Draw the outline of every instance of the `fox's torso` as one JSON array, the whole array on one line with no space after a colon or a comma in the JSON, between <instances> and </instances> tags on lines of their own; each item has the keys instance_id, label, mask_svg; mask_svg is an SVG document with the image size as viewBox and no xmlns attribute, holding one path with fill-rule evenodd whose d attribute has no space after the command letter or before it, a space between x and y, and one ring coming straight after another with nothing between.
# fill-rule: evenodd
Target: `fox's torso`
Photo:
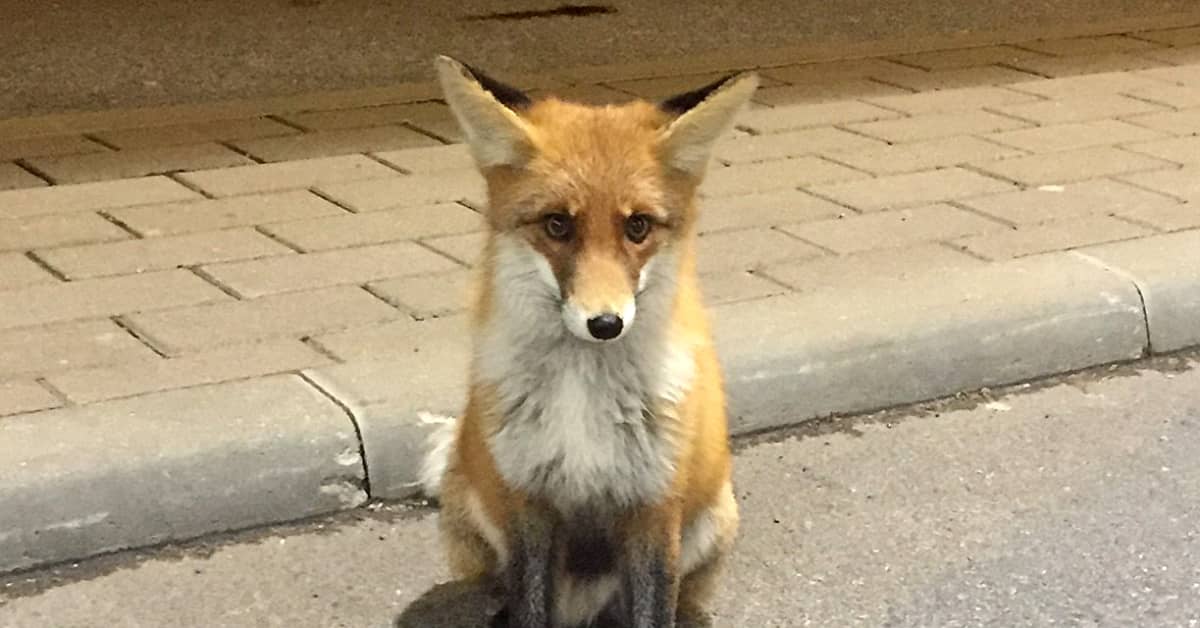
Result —
<instances>
[{"instance_id":1,"label":"fox's torso","mask_svg":"<svg viewBox=\"0 0 1200 628\"><path fill-rule=\"evenodd\" d=\"M557 322L558 314L524 306L525 291L520 274L500 269L482 281L491 282L493 311L480 322L473 374L481 387L492 391L492 407L479 417L494 417L488 444L500 475L509 486L550 501L563 511L582 508L616 511L662 498L668 490L679 461L683 422L678 415L678 406L693 385L697 369L693 352L693 333L673 327L674 292L656 291L639 303L637 323L620 343L585 347ZM495 263L500 266L519 263L500 243Z\"/></svg>"}]
</instances>

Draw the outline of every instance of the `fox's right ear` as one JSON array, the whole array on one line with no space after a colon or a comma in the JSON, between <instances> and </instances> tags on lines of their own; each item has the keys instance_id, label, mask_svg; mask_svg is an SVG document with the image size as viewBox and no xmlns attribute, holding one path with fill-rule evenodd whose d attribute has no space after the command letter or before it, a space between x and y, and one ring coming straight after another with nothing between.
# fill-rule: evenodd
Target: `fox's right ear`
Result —
<instances>
[{"instance_id":1,"label":"fox's right ear","mask_svg":"<svg viewBox=\"0 0 1200 628\"><path fill-rule=\"evenodd\" d=\"M533 155L535 129L521 118L519 112L531 104L530 98L520 90L504 84L447 56L438 56L435 65L445 100L463 131L472 154L481 169L502 166L519 167Z\"/></svg>"},{"instance_id":2,"label":"fox's right ear","mask_svg":"<svg viewBox=\"0 0 1200 628\"><path fill-rule=\"evenodd\" d=\"M673 120L665 130L661 141L664 160L671 168L699 178L706 169L713 147L723 134L729 131L737 115L746 107L759 84L757 73L750 72L728 76L699 89L672 97L659 104L660 109L673 116Z\"/></svg>"}]
</instances>

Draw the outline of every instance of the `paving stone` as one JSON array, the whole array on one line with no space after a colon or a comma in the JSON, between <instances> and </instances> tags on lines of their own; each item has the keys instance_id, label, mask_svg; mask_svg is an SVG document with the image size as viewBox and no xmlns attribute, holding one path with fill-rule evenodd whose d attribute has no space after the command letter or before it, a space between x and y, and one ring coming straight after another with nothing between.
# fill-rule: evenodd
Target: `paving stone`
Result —
<instances>
[{"instance_id":1,"label":"paving stone","mask_svg":"<svg viewBox=\"0 0 1200 628\"><path fill-rule=\"evenodd\" d=\"M700 189L702 194L708 198L756 193L791 188L818 183L868 178L865 173L816 157L798 157L790 160L755 163L710 169Z\"/></svg>"},{"instance_id":2,"label":"paving stone","mask_svg":"<svg viewBox=\"0 0 1200 628\"><path fill-rule=\"evenodd\" d=\"M1061 100L1085 100L1097 96L1106 97L1151 87L1164 85L1164 83L1138 74L1125 72L1106 72L1048 79L1041 78L1007 85L1010 89L1040 95L1050 99Z\"/></svg>"},{"instance_id":3,"label":"paving stone","mask_svg":"<svg viewBox=\"0 0 1200 628\"><path fill-rule=\"evenodd\" d=\"M47 376L48 383L76 403L83 404L117 398L296 371L328 364L332 360L297 340L283 339L245 345L239 345L178 357L87 369L73 370Z\"/></svg>"},{"instance_id":4,"label":"paving stone","mask_svg":"<svg viewBox=\"0 0 1200 628\"><path fill-rule=\"evenodd\" d=\"M467 316L454 315L445 317L416 321L408 317L382 323L317 335L311 340L326 352L345 362L364 360L379 362L400 359L406 359L419 361L432 360L431 351L444 349L455 353L465 360L468 350L466 335Z\"/></svg>"},{"instance_id":5,"label":"paving stone","mask_svg":"<svg viewBox=\"0 0 1200 628\"><path fill-rule=\"evenodd\" d=\"M251 300L227 302L136 314L126 317L132 326L151 339L167 353L174 354L277 337L301 337L336 329L381 322L403 316L399 311L357 287L341 286L310 291L280 294Z\"/></svg>"},{"instance_id":6,"label":"paving stone","mask_svg":"<svg viewBox=\"0 0 1200 628\"><path fill-rule=\"evenodd\" d=\"M375 107L289 114L284 116L287 121L314 131L367 127L406 123L417 127L450 141L457 142L463 139L461 131L448 108L444 104L429 102L423 103L384 105Z\"/></svg>"},{"instance_id":7,"label":"paving stone","mask_svg":"<svg viewBox=\"0 0 1200 628\"><path fill-rule=\"evenodd\" d=\"M1172 163L1112 147L1101 146L1054 153L1015 158L976 164L979 169L1028 185L1052 184L1089 179L1134 172L1175 167Z\"/></svg>"},{"instance_id":8,"label":"paving stone","mask_svg":"<svg viewBox=\"0 0 1200 628\"><path fill-rule=\"evenodd\" d=\"M1156 67L1161 63L1135 53L1116 52L1073 56L1029 58L1016 61L1012 64L1015 68L1050 77L1058 77L1113 72L1133 71Z\"/></svg>"},{"instance_id":9,"label":"paving stone","mask_svg":"<svg viewBox=\"0 0 1200 628\"><path fill-rule=\"evenodd\" d=\"M1200 164L1200 136L1189 136L1129 144L1125 145L1125 149L1180 164Z\"/></svg>"},{"instance_id":10,"label":"paving stone","mask_svg":"<svg viewBox=\"0 0 1200 628\"><path fill-rule=\"evenodd\" d=\"M1200 167L1194 166L1186 166L1181 169L1140 173L1123 176L1123 180L1145 188L1194 202L1200 202Z\"/></svg>"},{"instance_id":11,"label":"paving stone","mask_svg":"<svg viewBox=\"0 0 1200 628\"><path fill-rule=\"evenodd\" d=\"M700 277L701 292L706 305L712 307L742 301L764 298L789 292L788 288L750 272L742 271L708 273Z\"/></svg>"},{"instance_id":12,"label":"paving stone","mask_svg":"<svg viewBox=\"0 0 1200 628\"><path fill-rule=\"evenodd\" d=\"M870 214L780 227L784 231L804 240L841 254L877 249L905 247L924 242L949 240L966 235L991 232L1008 228L1003 224L951 206L939 204Z\"/></svg>"},{"instance_id":13,"label":"paving stone","mask_svg":"<svg viewBox=\"0 0 1200 628\"><path fill-rule=\"evenodd\" d=\"M747 195L706 198L700 200L700 215L698 221L698 232L702 234L721 231L765 227L830 218L849 212L846 208L795 189Z\"/></svg>"},{"instance_id":14,"label":"paving stone","mask_svg":"<svg viewBox=\"0 0 1200 628\"><path fill-rule=\"evenodd\" d=\"M1028 123L986 111L976 110L955 112L937 113L899 119L860 123L846 125L848 129L891 142L902 143L960 135L983 134L1028 127Z\"/></svg>"},{"instance_id":15,"label":"paving stone","mask_svg":"<svg viewBox=\"0 0 1200 628\"><path fill-rule=\"evenodd\" d=\"M1164 65L1158 61L1155 67L1135 73L1142 77L1169 83L1195 87L1200 86L1200 65L1196 64L1176 65Z\"/></svg>"},{"instance_id":16,"label":"paving stone","mask_svg":"<svg viewBox=\"0 0 1200 628\"><path fill-rule=\"evenodd\" d=\"M1018 45L1022 48L1047 54L1064 56L1075 55L1091 55L1103 53L1138 51L1158 48L1157 44L1140 39L1119 35L1104 35L1058 39L1053 39L1025 42Z\"/></svg>"},{"instance_id":17,"label":"paving stone","mask_svg":"<svg viewBox=\"0 0 1200 628\"><path fill-rule=\"evenodd\" d=\"M866 102L890 109L900 111L913 115L973 110L988 107L999 107L1021 103L1040 102L1041 99L1035 96L995 86L981 86L953 89L948 89L910 94L870 98Z\"/></svg>"},{"instance_id":18,"label":"paving stone","mask_svg":"<svg viewBox=\"0 0 1200 628\"><path fill-rule=\"evenodd\" d=\"M372 282L367 286L373 293L419 319L444 316L464 310L468 307L472 282L474 274L471 270L456 270L451 272L404 277Z\"/></svg>"},{"instance_id":19,"label":"paving stone","mask_svg":"<svg viewBox=\"0 0 1200 628\"><path fill-rule=\"evenodd\" d=\"M1014 229L959 239L955 244L975 255L992 260L1001 260L1051 251L1065 250L1100 243L1146 236L1153 234L1151 230L1109 216L1093 215L1065 222L1054 222L1020 226Z\"/></svg>"},{"instance_id":20,"label":"paving stone","mask_svg":"<svg viewBox=\"0 0 1200 628\"><path fill-rule=\"evenodd\" d=\"M915 91L921 91L949 89L988 85L1006 85L1025 82L1037 78L1037 75L1006 67L991 65L979 67L934 71L915 70L903 72L897 72L887 76L879 77L879 80Z\"/></svg>"},{"instance_id":21,"label":"paving stone","mask_svg":"<svg viewBox=\"0 0 1200 628\"><path fill-rule=\"evenodd\" d=\"M751 271L787 260L817 257L826 253L820 249L773 229L753 229L730 232L718 232L700 236L697 246L697 269L701 275L737 271Z\"/></svg>"},{"instance_id":22,"label":"paving stone","mask_svg":"<svg viewBox=\"0 0 1200 628\"><path fill-rule=\"evenodd\" d=\"M831 155L830 159L876 174L896 174L941 168L977 161L1000 159L1028 154L1023 151L969 136L950 137L848 152Z\"/></svg>"},{"instance_id":23,"label":"paving stone","mask_svg":"<svg viewBox=\"0 0 1200 628\"><path fill-rule=\"evenodd\" d=\"M1200 109L1189 109L1185 110L1165 112L1137 116L1128 118L1127 121L1137 125L1179 136L1183 136L1200 134Z\"/></svg>"},{"instance_id":24,"label":"paving stone","mask_svg":"<svg viewBox=\"0 0 1200 628\"><path fill-rule=\"evenodd\" d=\"M0 330L0 377L35 377L62 371L109 364L118 364L160 359L149 347L109 320L92 320L4 330Z\"/></svg>"},{"instance_id":25,"label":"paving stone","mask_svg":"<svg viewBox=\"0 0 1200 628\"><path fill-rule=\"evenodd\" d=\"M813 63L760 69L762 75L790 84L802 84L824 82L838 80L885 77L905 67L882 59L849 59L829 62Z\"/></svg>"},{"instance_id":26,"label":"paving stone","mask_svg":"<svg viewBox=\"0 0 1200 628\"><path fill-rule=\"evenodd\" d=\"M535 90L527 92L533 98L553 96L561 100L592 105L617 104L627 102L633 99L633 95L602 85L577 85L568 87L555 87L547 89Z\"/></svg>"},{"instance_id":27,"label":"paving stone","mask_svg":"<svg viewBox=\"0 0 1200 628\"><path fill-rule=\"evenodd\" d=\"M53 283L57 281L55 277L24 255L17 253L0 253L0 291L22 287L35 284Z\"/></svg>"},{"instance_id":28,"label":"paving stone","mask_svg":"<svg viewBox=\"0 0 1200 628\"><path fill-rule=\"evenodd\" d=\"M486 234L481 232L454 236L447 236L422 240L423 244L452 258L469 267L473 267L477 261L483 249Z\"/></svg>"},{"instance_id":29,"label":"paving stone","mask_svg":"<svg viewBox=\"0 0 1200 628\"><path fill-rule=\"evenodd\" d=\"M1012 62L1032 56L1040 56L1039 53L1007 45L993 45L967 48L931 51L897 56L893 59L905 64L929 70L940 70L978 67Z\"/></svg>"},{"instance_id":30,"label":"paving stone","mask_svg":"<svg viewBox=\"0 0 1200 628\"><path fill-rule=\"evenodd\" d=\"M250 195L217 199L113 209L105 212L144 237L164 236L232 228L311 218L345 215L347 211L305 189L282 192Z\"/></svg>"},{"instance_id":31,"label":"paving stone","mask_svg":"<svg viewBox=\"0 0 1200 628\"><path fill-rule=\"evenodd\" d=\"M10 190L39 187L43 187L48 185L46 181L28 171L14 163L6 162L0 162L0 190Z\"/></svg>"},{"instance_id":32,"label":"paving stone","mask_svg":"<svg viewBox=\"0 0 1200 628\"><path fill-rule=\"evenodd\" d=\"M1192 46L1173 48L1164 48L1143 52L1142 55L1155 60L1170 64L1179 65L1195 65L1200 63L1200 45L1192 45Z\"/></svg>"},{"instance_id":33,"label":"paving stone","mask_svg":"<svg viewBox=\"0 0 1200 628\"><path fill-rule=\"evenodd\" d=\"M749 111L742 114L736 123L739 127L751 129L759 133L771 133L837 124L897 118L902 115L895 112L865 103L856 101L787 106Z\"/></svg>"},{"instance_id":34,"label":"paving stone","mask_svg":"<svg viewBox=\"0 0 1200 628\"><path fill-rule=\"evenodd\" d=\"M652 100L659 100L695 90L728 76L727 71L702 74L638 79L623 81L612 81L607 84L618 90L632 94L641 98ZM780 84L768 76L760 77L763 85L767 86Z\"/></svg>"},{"instance_id":35,"label":"paving stone","mask_svg":"<svg viewBox=\"0 0 1200 628\"><path fill-rule=\"evenodd\" d=\"M262 227L265 231L305 251L317 251L444 235L474 232L484 228L482 215L457 203L430 204L359 214L347 214L280 223Z\"/></svg>"},{"instance_id":36,"label":"paving stone","mask_svg":"<svg viewBox=\"0 0 1200 628\"><path fill-rule=\"evenodd\" d=\"M1200 327L1195 322L1200 319L1200 231L1188 231L1083 249L1082 253L1133 278L1144 301L1152 351L1159 353L1171 352L1200 344Z\"/></svg>"},{"instance_id":37,"label":"paving stone","mask_svg":"<svg viewBox=\"0 0 1200 628\"><path fill-rule=\"evenodd\" d=\"M1120 213L1179 204L1174 199L1109 179L1095 179L1058 186L1046 186L1010 192L1002 194L965 199L959 202L976 210L1014 224L1032 224L1049 221L1060 221L1095 214Z\"/></svg>"},{"instance_id":38,"label":"paving stone","mask_svg":"<svg viewBox=\"0 0 1200 628\"><path fill-rule=\"evenodd\" d=\"M174 391L7 418L0 422L0 457L6 461L6 473L0 477L0 499L9 507L0 512L0 528L19 532L5 540L0 559L7 568L20 568L160 542L177 541L210 533L299 519L357 506L366 501L364 470L352 421L341 408L298 376L278 376Z\"/></svg>"},{"instance_id":39,"label":"paving stone","mask_svg":"<svg viewBox=\"0 0 1200 628\"><path fill-rule=\"evenodd\" d=\"M1167 203L1154 205L1144 205L1126 208L1113 212L1118 216L1142 224L1146 224L1163 231L1175 231L1200 228L1200 203Z\"/></svg>"},{"instance_id":40,"label":"paving stone","mask_svg":"<svg viewBox=\"0 0 1200 628\"><path fill-rule=\"evenodd\" d=\"M1095 95L1091 97L1066 100L1054 100L1031 103L995 107L996 112L1044 125L1049 125L1130 116L1161 111L1161 106L1120 95Z\"/></svg>"},{"instance_id":41,"label":"paving stone","mask_svg":"<svg viewBox=\"0 0 1200 628\"><path fill-rule=\"evenodd\" d=\"M905 89L870 79L851 79L847 80L759 88L754 95L755 102L775 107L796 105L815 104L837 101L851 100L861 98L912 93Z\"/></svg>"},{"instance_id":42,"label":"paving stone","mask_svg":"<svg viewBox=\"0 0 1200 628\"><path fill-rule=\"evenodd\" d=\"M109 149L82 136L76 135L61 135L55 136L22 138L0 139L0 160L36 157L102 152Z\"/></svg>"},{"instance_id":43,"label":"paving stone","mask_svg":"<svg viewBox=\"0 0 1200 628\"><path fill-rule=\"evenodd\" d=\"M1097 146L1122 144L1145 141L1163 137L1161 133L1142 127L1117 120L1096 120L1087 122L1062 124L1003 132L988 135L987 139L1036 153L1047 153L1072 150Z\"/></svg>"},{"instance_id":44,"label":"paving stone","mask_svg":"<svg viewBox=\"0 0 1200 628\"><path fill-rule=\"evenodd\" d=\"M53 394L45 388L34 381L24 380L0 382L0 417L49 409L61 406L62 402Z\"/></svg>"},{"instance_id":45,"label":"paving stone","mask_svg":"<svg viewBox=\"0 0 1200 628\"><path fill-rule=\"evenodd\" d=\"M51 249L37 252L38 257L49 266L69 279L76 279L129 274L219 262L293 254L292 250L251 229L243 228L173 236Z\"/></svg>"},{"instance_id":46,"label":"paving stone","mask_svg":"<svg viewBox=\"0 0 1200 628\"><path fill-rule=\"evenodd\" d=\"M8 218L84 211L126 206L142 205L200 198L201 196L167 177L151 177L18 190L0 191L0 218Z\"/></svg>"},{"instance_id":47,"label":"paving stone","mask_svg":"<svg viewBox=\"0 0 1200 628\"><path fill-rule=\"evenodd\" d=\"M131 237L126 231L96 214L88 212L81 212L72 214L33 216L24 218L6 219L0 218L0 251L25 251L39 248L96 242L103 242L127 239Z\"/></svg>"},{"instance_id":48,"label":"paving stone","mask_svg":"<svg viewBox=\"0 0 1200 628\"><path fill-rule=\"evenodd\" d=\"M323 131L278 137L236 141L231 143L241 150L263 161L274 162L380 151L385 151L424 146L441 146L438 141L410 129L397 126L377 127Z\"/></svg>"},{"instance_id":49,"label":"paving stone","mask_svg":"<svg viewBox=\"0 0 1200 628\"><path fill-rule=\"evenodd\" d=\"M30 158L26 162L58 183L83 183L106 180L130 178L188 170L208 169L249 164L253 161L218 143L198 144L49 157Z\"/></svg>"},{"instance_id":50,"label":"paving stone","mask_svg":"<svg viewBox=\"0 0 1200 628\"><path fill-rule=\"evenodd\" d=\"M342 182L397 177L402 176L394 170L365 156L357 155L348 155L268 164L262 164L185 173L177 175L183 180L215 196L228 196L313 187Z\"/></svg>"},{"instance_id":51,"label":"paving stone","mask_svg":"<svg viewBox=\"0 0 1200 628\"><path fill-rule=\"evenodd\" d=\"M104 131L93 134L99 140L123 150L205 143L215 141L245 140L250 139L291 135L299 133L297 129L268 118L250 118L238 120L224 120L165 126L151 126Z\"/></svg>"},{"instance_id":52,"label":"paving stone","mask_svg":"<svg viewBox=\"0 0 1200 628\"><path fill-rule=\"evenodd\" d=\"M1134 34L1138 38L1173 46L1181 46L1195 44L1200 44L1200 26L1193 26L1189 27L1177 28L1139 32Z\"/></svg>"},{"instance_id":53,"label":"paving stone","mask_svg":"<svg viewBox=\"0 0 1200 628\"><path fill-rule=\"evenodd\" d=\"M0 329L39 325L69 320L111 316L134 312L227 300L228 296L190 272L183 270L170 270L143 274L86 280L64 283L30 286L5 292L5 299L0 300Z\"/></svg>"},{"instance_id":54,"label":"paving stone","mask_svg":"<svg viewBox=\"0 0 1200 628\"><path fill-rule=\"evenodd\" d=\"M486 202L486 189L483 177L474 170L460 170L423 174L405 175L373 180L321 185L319 191L358 212L366 212L408 206L462 201L479 208Z\"/></svg>"},{"instance_id":55,"label":"paving stone","mask_svg":"<svg viewBox=\"0 0 1200 628\"><path fill-rule=\"evenodd\" d=\"M455 263L413 242L391 243L237 262L205 265L201 268L207 276L244 298L253 298L283 292L292 292L345 284L361 284L387 278L451 270L458 267Z\"/></svg>"},{"instance_id":56,"label":"paving stone","mask_svg":"<svg viewBox=\"0 0 1200 628\"><path fill-rule=\"evenodd\" d=\"M797 291L808 292L831 290L844 290L849 286L863 287L878 284L890 283L942 270L968 268L984 265L983 261L955 250L947 245L939 243L923 243L908 247L868 250L846 255L830 256L780 264L763 269L760 273Z\"/></svg>"},{"instance_id":57,"label":"paving stone","mask_svg":"<svg viewBox=\"0 0 1200 628\"><path fill-rule=\"evenodd\" d=\"M812 186L808 189L817 194L863 211L875 211L892 208L900 208L1011 191L1015 188L1012 184L959 168L950 168L940 170L884 177L862 181Z\"/></svg>"},{"instance_id":58,"label":"paving stone","mask_svg":"<svg viewBox=\"0 0 1200 628\"><path fill-rule=\"evenodd\" d=\"M410 173L431 173L445 171L470 170L475 168L475 163L466 144L455 144L443 146L412 148L377 153L373 155L378 159Z\"/></svg>"},{"instance_id":59,"label":"paving stone","mask_svg":"<svg viewBox=\"0 0 1200 628\"><path fill-rule=\"evenodd\" d=\"M1140 87L1127 92L1131 97L1181 109L1200 108L1200 88L1186 86L1166 84L1156 84L1151 86Z\"/></svg>"},{"instance_id":60,"label":"paving stone","mask_svg":"<svg viewBox=\"0 0 1200 628\"><path fill-rule=\"evenodd\" d=\"M718 144L714 152L718 160L734 164L747 163L785 159L804 155L827 154L885 146L884 142L832 127L816 127L804 130L766 135L732 137Z\"/></svg>"}]
</instances>

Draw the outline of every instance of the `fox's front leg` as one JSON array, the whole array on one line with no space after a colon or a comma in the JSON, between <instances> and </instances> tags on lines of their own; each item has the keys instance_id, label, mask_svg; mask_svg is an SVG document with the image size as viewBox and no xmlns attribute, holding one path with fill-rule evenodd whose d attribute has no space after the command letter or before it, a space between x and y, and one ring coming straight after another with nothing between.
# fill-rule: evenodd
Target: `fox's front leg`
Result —
<instances>
[{"instance_id":1,"label":"fox's front leg","mask_svg":"<svg viewBox=\"0 0 1200 628\"><path fill-rule=\"evenodd\" d=\"M627 561L623 585L623 596L626 602L628 628L675 628L680 580L679 565L681 514L677 508L669 506L645 510L633 518L627 531L626 552Z\"/></svg>"},{"instance_id":2,"label":"fox's front leg","mask_svg":"<svg viewBox=\"0 0 1200 628\"><path fill-rule=\"evenodd\" d=\"M510 557L505 571L506 605L500 615L507 616L507 623L499 616L493 625L504 625L510 628L553 628L554 614L554 593L553 562L557 526L553 517L535 508L522 508L509 531Z\"/></svg>"}]
</instances>

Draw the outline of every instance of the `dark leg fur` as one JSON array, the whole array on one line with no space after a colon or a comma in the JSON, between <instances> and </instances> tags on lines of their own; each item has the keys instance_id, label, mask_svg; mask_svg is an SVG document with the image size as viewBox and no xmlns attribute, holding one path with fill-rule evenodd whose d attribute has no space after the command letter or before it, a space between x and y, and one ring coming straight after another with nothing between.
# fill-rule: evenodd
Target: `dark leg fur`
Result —
<instances>
[{"instance_id":1,"label":"dark leg fur","mask_svg":"<svg viewBox=\"0 0 1200 628\"><path fill-rule=\"evenodd\" d=\"M490 628L509 628L510 623L508 609L507 607L503 607L494 614L489 624Z\"/></svg>"},{"instance_id":2,"label":"dark leg fur","mask_svg":"<svg viewBox=\"0 0 1200 628\"><path fill-rule=\"evenodd\" d=\"M549 517L530 512L524 518L511 540L512 554L507 570L507 621L506 625L511 628L552 628L554 602L553 561L555 542L555 524Z\"/></svg>"},{"instance_id":3,"label":"dark leg fur","mask_svg":"<svg viewBox=\"0 0 1200 628\"><path fill-rule=\"evenodd\" d=\"M672 575L673 571L661 549L656 551L652 550L646 553L632 555L624 581L624 595L628 608L628 628L671 628L675 627L676 603L676 589Z\"/></svg>"}]
</instances>

